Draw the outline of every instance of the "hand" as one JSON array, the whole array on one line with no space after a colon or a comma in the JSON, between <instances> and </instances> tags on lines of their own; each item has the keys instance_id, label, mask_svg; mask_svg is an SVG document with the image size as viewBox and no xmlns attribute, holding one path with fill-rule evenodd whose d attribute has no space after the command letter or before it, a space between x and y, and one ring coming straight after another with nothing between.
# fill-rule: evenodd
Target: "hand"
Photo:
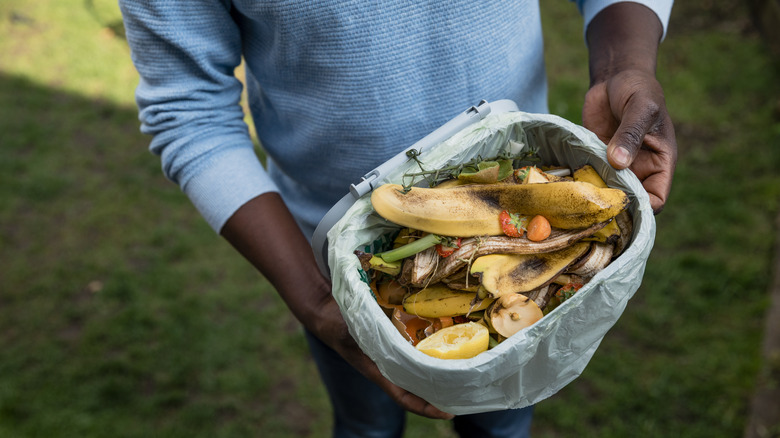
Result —
<instances>
[{"instance_id":1,"label":"hand","mask_svg":"<svg viewBox=\"0 0 780 438\"><path fill-rule=\"evenodd\" d=\"M674 129L665 105L663 93L660 85L653 75L636 70L627 70L593 85L587 93L583 110L583 125L595 133L603 141L608 144L607 154L610 164L617 169L629 168L639 179L650 197L651 206L656 214L661 212L669 196L677 158L677 147Z\"/></svg>"},{"instance_id":2,"label":"hand","mask_svg":"<svg viewBox=\"0 0 780 438\"><path fill-rule=\"evenodd\" d=\"M607 153L610 164L617 169L628 168L634 172L649 195L651 207L657 215L662 210L670 193L677 157L677 147L673 125L666 108L663 91L655 76L657 50L663 31L662 24L654 12L642 4L631 2L619 2L604 8L590 22L586 34L590 56L589 63L591 86L586 95L583 110L583 125L598 135L608 146Z\"/></svg>"},{"instance_id":3,"label":"hand","mask_svg":"<svg viewBox=\"0 0 780 438\"><path fill-rule=\"evenodd\" d=\"M332 295L328 294L319 305L322 318L308 327L317 337L333 349L367 378L376 384L390 396L392 400L406 410L415 414L434 419L452 419L454 416L440 410L421 398L392 383L382 375L375 363L367 356L363 352L349 333L345 322Z\"/></svg>"},{"instance_id":4,"label":"hand","mask_svg":"<svg viewBox=\"0 0 780 438\"><path fill-rule=\"evenodd\" d=\"M332 348L356 369L380 387L401 407L416 414L436 419L449 419L453 416L439 410L421 398L393 384L383 376L374 362L364 354L350 334L336 302L331 293L331 282L321 275L310 246L278 193L266 193L251 200L239 208L227 222L221 231L222 235L273 284L277 291L298 320L319 339Z\"/></svg>"}]
</instances>

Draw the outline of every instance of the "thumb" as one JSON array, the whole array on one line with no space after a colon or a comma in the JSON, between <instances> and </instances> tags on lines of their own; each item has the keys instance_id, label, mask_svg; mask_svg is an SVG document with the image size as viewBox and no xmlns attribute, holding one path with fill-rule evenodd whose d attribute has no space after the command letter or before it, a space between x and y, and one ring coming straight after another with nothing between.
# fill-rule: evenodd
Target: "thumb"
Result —
<instances>
[{"instance_id":1,"label":"thumb","mask_svg":"<svg viewBox=\"0 0 780 438\"><path fill-rule=\"evenodd\" d=\"M613 139L609 144L607 150L607 155L610 165L616 169L624 169L629 167L637 154L631 152L628 148L614 141L614 136Z\"/></svg>"},{"instance_id":2,"label":"thumb","mask_svg":"<svg viewBox=\"0 0 780 438\"><path fill-rule=\"evenodd\" d=\"M607 156L610 163L615 169L624 169L629 167L633 162L637 156L642 145L646 134L651 130L658 112L643 105L639 109L637 104L629 103L624 112L619 126L610 140L607 149Z\"/></svg>"}]
</instances>

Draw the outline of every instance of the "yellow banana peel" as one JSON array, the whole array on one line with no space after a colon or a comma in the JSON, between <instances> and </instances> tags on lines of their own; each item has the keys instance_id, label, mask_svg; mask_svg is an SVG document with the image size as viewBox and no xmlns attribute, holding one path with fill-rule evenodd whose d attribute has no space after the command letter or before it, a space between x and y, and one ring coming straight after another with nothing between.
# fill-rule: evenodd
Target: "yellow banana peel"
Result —
<instances>
[{"instance_id":1,"label":"yellow banana peel","mask_svg":"<svg viewBox=\"0 0 780 438\"><path fill-rule=\"evenodd\" d=\"M381 186L372 192L371 200L373 207L380 216L396 224L440 235L466 237L503 234L498 217L503 209L529 216L542 215L556 228L567 229L585 228L612 218L625 208L628 203L627 195L621 190L609 188L600 188L586 182L568 181L531 184L476 184L434 189L413 187L405 192L401 185L387 184Z\"/></svg>"},{"instance_id":2,"label":"yellow banana peel","mask_svg":"<svg viewBox=\"0 0 780 438\"><path fill-rule=\"evenodd\" d=\"M454 290L441 283L437 283L410 295L406 296L403 301L403 307L405 312L411 315L427 318L434 318L452 316L466 315L472 312L483 310L489 306L494 300L490 299L476 300L476 293L472 292L460 291Z\"/></svg>"}]
</instances>

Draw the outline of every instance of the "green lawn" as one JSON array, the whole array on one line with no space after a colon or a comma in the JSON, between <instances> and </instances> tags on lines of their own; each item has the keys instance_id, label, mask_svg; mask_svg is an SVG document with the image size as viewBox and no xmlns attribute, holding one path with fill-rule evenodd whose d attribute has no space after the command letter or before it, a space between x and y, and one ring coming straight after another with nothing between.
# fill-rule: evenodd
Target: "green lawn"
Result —
<instances>
[{"instance_id":1,"label":"green lawn","mask_svg":"<svg viewBox=\"0 0 780 438\"><path fill-rule=\"evenodd\" d=\"M252 437L326 437L331 424L329 406L297 323L267 283L205 224L176 186L163 179L158 159L147 151L148 138L139 134L133 91L137 80L122 33L116 4L107 0L4 0L0 10L0 437ZM658 235L643 285L580 378L536 408L535 435L549 437L733 437L741 435L758 369L780 189L780 87L777 69L737 2L678 2L660 58L659 72L678 134L680 161L671 199L658 219ZM552 111L578 123L587 80L586 56L577 9L567 1L543 2ZM407 437L453 437L446 422L411 417Z\"/></svg>"}]
</instances>

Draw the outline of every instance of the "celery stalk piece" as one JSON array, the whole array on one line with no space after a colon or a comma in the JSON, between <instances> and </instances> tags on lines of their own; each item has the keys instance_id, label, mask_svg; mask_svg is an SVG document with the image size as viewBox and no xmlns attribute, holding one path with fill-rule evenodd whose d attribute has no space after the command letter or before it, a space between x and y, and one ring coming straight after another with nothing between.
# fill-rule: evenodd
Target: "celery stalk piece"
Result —
<instances>
[{"instance_id":1,"label":"celery stalk piece","mask_svg":"<svg viewBox=\"0 0 780 438\"><path fill-rule=\"evenodd\" d=\"M384 261L389 263L403 259L414 255L424 250L442 242L442 237L434 234L428 234L428 235L402 246L391 250L376 254L376 256L381 257Z\"/></svg>"}]
</instances>

